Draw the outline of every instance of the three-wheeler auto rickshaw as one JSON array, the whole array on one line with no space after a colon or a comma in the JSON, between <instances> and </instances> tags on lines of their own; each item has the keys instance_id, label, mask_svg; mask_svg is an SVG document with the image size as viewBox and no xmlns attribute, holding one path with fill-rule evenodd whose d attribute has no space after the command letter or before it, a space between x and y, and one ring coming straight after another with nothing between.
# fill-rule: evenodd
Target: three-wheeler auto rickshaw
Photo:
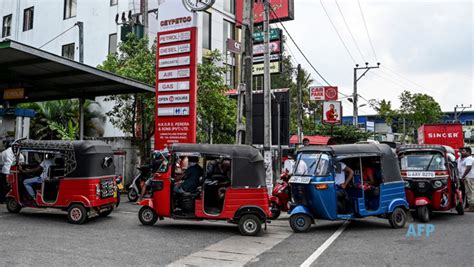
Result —
<instances>
[{"instance_id":1,"label":"three-wheeler auto rickshaw","mask_svg":"<svg viewBox=\"0 0 474 267\"><path fill-rule=\"evenodd\" d=\"M455 158L455 151L451 147L440 145L403 145L398 149L398 153L402 177L405 181L405 189L408 202L411 209L414 209L419 220L427 223L430 219L432 211L446 211L455 208L459 215L464 215L464 205L465 199L462 193Z\"/></svg>"},{"instance_id":2,"label":"three-wheeler auto rickshaw","mask_svg":"<svg viewBox=\"0 0 474 267\"><path fill-rule=\"evenodd\" d=\"M406 200L403 181L401 177L396 155L388 145L380 144L352 144L348 145L318 146L305 147L298 151L296 167L293 175L289 182L292 190L292 200L290 212L290 225L294 232L307 232L316 219L335 220L347 220L369 216L376 216L388 218L390 225L394 228L402 228L406 223L408 204ZM338 180L337 175L344 175L342 179L346 179L345 189L336 184ZM353 179L349 181L350 174L353 174ZM343 174L349 172L349 177Z\"/></svg>"},{"instance_id":3,"label":"three-wheeler auto rickshaw","mask_svg":"<svg viewBox=\"0 0 474 267\"><path fill-rule=\"evenodd\" d=\"M139 221L145 225L154 225L158 219L163 220L163 218L198 220L224 220L230 223L238 224L241 235L259 235L263 223L266 225L267 220L271 215L268 192L266 186L264 161L258 150L250 146L236 145L174 144L169 148L171 153L169 162L165 161L153 178L151 185L151 197L147 198L140 202ZM195 189L186 188L190 191L176 190L188 180L195 176L197 171L200 176ZM187 168L183 174L183 162L189 162Z\"/></svg>"},{"instance_id":4,"label":"three-wheeler auto rickshaw","mask_svg":"<svg viewBox=\"0 0 474 267\"><path fill-rule=\"evenodd\" d=\"M39 141L25 140L20 143L17 158L21 152L27 161L13 170L9 178L11 189L6 198L6 207L10 213L19 213L23 207L36 208L55 208L67 211L68 222L75 224L82 224L89 218L97 216L106 217L113 211L117 203L117 184L113 159L113 152L110 146L100 141ZM24 170L33 169L45 159L48 154L53 164L47 169L47 177L42 183L33 185L34 199L30 197L24 184L24 180L41 174L37 173L31 173Z\"/></svg>"}]
</instances>

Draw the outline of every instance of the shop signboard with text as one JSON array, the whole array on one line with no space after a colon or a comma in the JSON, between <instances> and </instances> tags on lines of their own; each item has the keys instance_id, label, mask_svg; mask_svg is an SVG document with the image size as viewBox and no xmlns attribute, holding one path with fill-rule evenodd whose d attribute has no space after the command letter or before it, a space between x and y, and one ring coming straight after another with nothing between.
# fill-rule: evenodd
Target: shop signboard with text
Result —
<instances>
[{"instance_id":1,"label":"shop signboard with text","mask_svg":"<svg viewBox=\"0 0 474 267\"><path fill-rule=\"evenodd\" d=\"M321 100L330 101L334 101L338 99L338 87L332 86L314 86L309 88L310 92L310 100L315 101L323 101Z\"/></svg>"},{"instance_id":2,"label":"shop signboard with text","mask_svg":"<svg viewBox=\"0 0 474 267\"><path fill-rule=\"evenodd\" d=\"M276 23L280 21L286 21L294 19L294 0L268 0L270 4L273 11L270 14L270 23ZM254 24L259 24L263 23L264 17L264 8L263 1L256 1L254 4ZM242 21L243 17L243 4L244 0L236 0L235 6L236 14L236 21Z\"/></svg>"}]
</instances>

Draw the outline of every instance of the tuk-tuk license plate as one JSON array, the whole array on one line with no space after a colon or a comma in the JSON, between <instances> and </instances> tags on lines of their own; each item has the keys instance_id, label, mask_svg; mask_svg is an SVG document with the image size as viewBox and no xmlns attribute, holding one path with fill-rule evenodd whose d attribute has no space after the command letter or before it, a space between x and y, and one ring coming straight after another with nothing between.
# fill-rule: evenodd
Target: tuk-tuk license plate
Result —
<instances>
[{"instance_id":1,"label":"tuk-tuk license plate","mask_svg":"<svg viewBox=\"0 0 474 267\"><path fill-rule=\"evenodd\" d=\"M309 184L311 179L310 177L296 176L294 176L290 178L289 183L308 184Z\"/></svg>"},{"instance_id":2,"label":"tuk-tuk license plate","mask_svg":"<svg viewBox=\"0 0 474 267\"><path fill-rule=\"evenodd\" d=\"M411 171L407 172L407 177L414 178L434 178L435 176L435 172L417 171Z\"/></svg>"}]
</instances>

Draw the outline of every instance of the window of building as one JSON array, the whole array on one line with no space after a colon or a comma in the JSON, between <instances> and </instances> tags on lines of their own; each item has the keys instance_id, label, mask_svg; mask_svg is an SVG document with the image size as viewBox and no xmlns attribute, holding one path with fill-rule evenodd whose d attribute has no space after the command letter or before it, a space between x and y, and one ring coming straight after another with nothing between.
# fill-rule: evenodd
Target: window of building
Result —
<instances>
[{"instance_id":1,"label":"window of building","mask_svg":"<svg viewBox=\"0 0 474 267\"><path fill-rule=\"evenodd\" d=\"M31 7L24 10L23 23L23 31L27 31L33 29L34 10L34 7Z\"/></svg>"},{"instance_id":2,"label":"window of building","mask_svg":"<svg viewBox=\"0 0 474 267\"><path fill-rule=\"evenodd\" d=\"M110 0L110 6L113 6L118 4L118 0Z\"/></svg>"},{"instance_id":3,"label":"window of building","mask_svg":"<svg viewBox=\"0 0 474 267\"><path fill-rule=\"evenodd\" d=\"M223 25L223 32L224 40L229 39L235 40L235 24L226 20L224 20Z\"/></svg>"},{"instance_id":4,"label":"window of building","mask_svg":"<svg viewBox=\"0 0 474 267\"><path fill-rule=\"evenodd\" d=\"M464 124L466 126L473 126L474 124L474 120L466 120Z\"/></svg>"},{"instance_id":5,"label":"window of building","mask_svg":"<svg viewBox=\"0 0 474 267\"><path fill-rule=\"evenodd\" d=\"M228 12L229 13L235 14L235 0L225 0L224 3L224 11Z\"/></svg>"},{"instance_id":6,"label":"window of building","mask_svg":"<svg viewBox=\"0 0 474 267\"><path fill-rule=\"evenodd\" d=\"M62 56L69 59L74 60L75 46L75 44L73 43L69 44L67 44L62 46Z\"/></svg>"},{"instance_id":7,"label":"window of building","mask_svg":"<svg viewBox=\"0 0 474 267\"><path fill-rule=\"evenodd\" d=\"M12 18L12 14L8 15L3 17L2 35L2 39L4 37L10 36L11 34L11 28Z\"/></svg>"},{"instance_id":8,"label":"window of building","mask_svg":"<svg viewBox=\"0 0 474 267\"><path fill-rule=\"evenodd\" d=\"M225 82L229 87L235 87L235 66L230 65L226 65L226 69Z\"/></svg>"},{"instance_id":9,"label":"window of building","mask_svg":"<svg viewBox=\"0 0 474 267\"><path fill-rule=\"evenodd\" d=\"M203 37L202 44L202 48L210 50L211 48L211 14L207 12L202 12L203 16L203 30L202 39Z\"/></svg>"},{"instance_id":10,"label":"window of building","mask_svg":"<svg viewBox=\"0 0 474 267\"><path fill-rule=\"evenodd\" d=\"M109 43L108 52L109 54L116 53L117 51L117 34L115 33L109 35Z\"/></svg>"},{"instance_id":11,"label":"window of building","mask_svg":"<svg viewBox=\"0 0 474 267\"><path fill-rule=\"evenodd\" d=\"M77 0L64 0L64 19L68 19L76 16L77 4Z\"/></svg>"}]
</instances>

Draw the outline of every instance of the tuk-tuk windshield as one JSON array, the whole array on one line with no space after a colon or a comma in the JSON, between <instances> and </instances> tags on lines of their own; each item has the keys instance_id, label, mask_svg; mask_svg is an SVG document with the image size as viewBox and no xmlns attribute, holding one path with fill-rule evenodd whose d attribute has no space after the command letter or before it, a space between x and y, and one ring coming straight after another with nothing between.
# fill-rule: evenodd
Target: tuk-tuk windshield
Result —
<instances>
[{"instance_id":1,"label":"tuk-tuk windshield","mask_svg":"<svg viewBox=\"0 0 474 267\"><path fill-rule=\"evenodd\" d=\"M442 154L438 152L430 151L424 152L418 152L406 153L400 156L401 170L406 171L442 171L446 170L445 160Z\"/></svg>"},{"instance_id":2,"label":"tuk-tuk windshield","mask_svg":"<svg viewBox=\"0 0 474 267\"><path fill-rule=\"evenodd\" d=\"M297 162L294 173L294 175L305 176L325 176L329 173L329 168L330 158L328 154L322 153L301 153L298 157Z\"/></svg>"}]
</instances>

